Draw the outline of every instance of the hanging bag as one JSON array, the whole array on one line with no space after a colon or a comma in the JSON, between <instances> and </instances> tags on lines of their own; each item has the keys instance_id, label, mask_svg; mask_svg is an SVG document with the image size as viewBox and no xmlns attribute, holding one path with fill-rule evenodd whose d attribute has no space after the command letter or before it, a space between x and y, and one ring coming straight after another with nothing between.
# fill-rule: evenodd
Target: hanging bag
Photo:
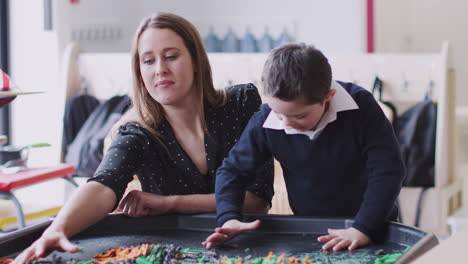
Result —
<instances>
[{"instance_id":1,"label":"hanging bag","mask_svg":"<svg viewBox=\"0 0 468 264\"><path fill-rule=\"evenodd\" d=\"M395 126L396 132L400 145L402 156L407 168L407 176L404 182L403 186L420 187L433 187L435 181L434 174L435 152L435 142L437 115L437 106L430 98L426 98L412 107L396 119Z\"/></svg>"},{"instance_id":2,"label":"hanging bag","mask_svg":"<svg viewBox=\"0 0 468 264\"><path fill-rule=\"evenodd\" d=\"M393 124L397 116L397 110L395 106L395 105L390 102L382 100L383 88L383 83L381 79L377 76L376 75L374 82L372 90L372 93L377 100L378 103L380 107L389 121Z\"/></svg>"}]
</instances>

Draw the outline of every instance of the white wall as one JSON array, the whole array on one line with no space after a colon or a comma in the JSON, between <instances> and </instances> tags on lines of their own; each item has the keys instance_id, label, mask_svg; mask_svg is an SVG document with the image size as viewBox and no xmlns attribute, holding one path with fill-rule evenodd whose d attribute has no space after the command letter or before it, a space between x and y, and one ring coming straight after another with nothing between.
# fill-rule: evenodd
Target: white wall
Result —
<instances>
[{"instance_id":1,"label":"white wall","mask_svg":"<svg viewBox=\"0 0 468 264\"><path fill-rule=\"evenodd\" d=\"M444 40L449 40L451 45L453 64L457 72L456 82L457 84L457 105L468 105L468 89L464 89L468 84L468 53L466 49L468 45L468 34L464 31L468 26L467 12L468 10L468 1L464 0L452 0L448 1L438 0L394 0L390 1L384 0L375 0L376 11L376 52L430 52L439 51Z\"/></svg>"},{"instance_id":2,"label":"white wall","mask_svg":"<svg viewBox=\"0 0 468 264\"><path fill-rule=\"evenodd\" d=\"M20 146L40 142L49 142L52 147L42 149L39 159L41 165L55 164L59 161L62 135L62 122L64 106L64 91L58 85L59 62L57 40L57 34L52 31L43 31L43 1L15 0L9 1L10 9L10 61L11 77L23 91L42 91L42 94L18 96L11 104L11 119L12 143ZM56 181L51 181L28 188L20 189L14 192L22 203L31 201L40 208L45 208L40 206L45 204L51 207L62 204L64 195L61 181L58 186Z\"/></svg>"},{"instance_id":3,"label":"white wall","mask_svg":"<svg viewBox=\"0 0 468 264\"><path fill-rule=\"evenodd\" d=\"M85 50L90 51L90 50L104 52L129 51L131 39L138 23L137 16L139 9L138 1L118 0L80 0L73 4L68 1L56 1L58 12L55 19L55 30L59 37L59 51L63 51L64 47L72 40L81 40L80 46Z\"/></svg>"},{"instance_id":4,"label":"white wall","mask_svg":"<svg viewBox=\"0 0 468 264\"><path fill-rule=\"evenodd\" d=\"M57 33L43 30L43 1L16 0L10 2L10 54L11 76L21 89L27 91L41 91L41 94L19 96L12 103L11 117L12 135L13 144L22 145L40 142L47 142L53 145L49 150L51 155L44 155L44 163L58 161L60 150L62 119L64 107L64 91L59 89L58 82L59 63L57 41Z\"/></svg>"}]
</instances>

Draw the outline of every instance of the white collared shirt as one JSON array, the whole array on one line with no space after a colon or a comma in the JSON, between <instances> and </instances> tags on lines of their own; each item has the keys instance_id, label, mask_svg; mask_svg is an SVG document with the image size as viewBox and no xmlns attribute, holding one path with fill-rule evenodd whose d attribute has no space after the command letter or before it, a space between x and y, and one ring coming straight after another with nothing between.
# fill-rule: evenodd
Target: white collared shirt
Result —
<instances>
[{"instance_id":1,"label":"white collared shirt","mask_svg":"<svg viewBox=\"0 0 468 264\"><path fill-rule=\"evenodd\" d=\"M302 134L308 136L312 140L318 137L326 126L337 119L337 113L343 111L358 109L359 107L351 96L340 84L332 80L330 88L336 90L336 93L330 102L327 110L322 117L318 125L316 130L303 131L299 131L289 127L286 127L273 111L271 111L263 125L264 128L277 130L284 130L286 134Z\"/></svg>"}]
</instances>

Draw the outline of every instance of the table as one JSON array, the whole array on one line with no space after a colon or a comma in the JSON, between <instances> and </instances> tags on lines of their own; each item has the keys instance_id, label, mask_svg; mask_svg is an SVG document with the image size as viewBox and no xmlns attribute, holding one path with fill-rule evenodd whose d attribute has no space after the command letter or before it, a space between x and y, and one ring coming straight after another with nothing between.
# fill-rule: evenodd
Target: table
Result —
<instances>
[{"instance_id":1,"label":"table","mask_svg":"<svg viewBox=\"0 0 468 264\"><path fill-rule=\"evenodd\" d=\"M15 99L18 95L35 94L40 93L44 93L42 92L37 92L19 91L13 91L7 90L9 91L0 90L0 107L1 107L9 103Z\"/></svg>"},{"instance_id":2,"label":"table","mask_svg":"<svg viewBox=\"0 0 468 264\"><path fill-rule=\"evenodd\" d=\"M317 236L326 233L327 228L347 228L354 222L350 219L301 217L293 216L265 215L247 215L244 220L260 219L262 223L259 229L241 234L229 242L227 246L217 249L219 254L230 256L244 256L249 255L253 257L266 256L271 249L276 253L307 253L317 261L336 264L346 263L373 264L376 258L380 257L374 253L381 248L388 253L404 252L407 247L412 246L400 259L397 263L407 263L435 246L438 242L434 235L426 233L416 228L394 223L390 223L385 241L351 252L346 250L338 252L330 252L327 256L321 249L322 244L317 242ZM123 246L138 245L142 243L171 244L185 248L202 249L201 242L212 233L216 225L215 214L150 216L139 218L133 218L120 215L110 215L94 225L72 237L71 242L83 247L83 251L75 254L56 252L48 256L47 260L52 260L54 255L65 260L71 259L90 260L95 254L102 253L112 248ZM10 233L0 238L0 258L12 258L38 238L51 222L49 221ZM247 253L246 248L250 249Z\"/></svg>"},{"instance_id":3,"label":"table","mask_svg":"<svg viewBox=\"0 0 468 264\"><path fill-rule=\"evenodd\" d=\"M72 164L60 164L59 165L52 167L33 169L27 169L11 174L4 174L0 173L0 199L6 199L11 200L14 204L16 209L19 225L22 228L26 227L24 213L21 204L12 191L15 189L24 187L39 183L48 180L59 178L63 179L78 187L78 185L71 176L75 170Z\"/></svg>"}]
</instances>

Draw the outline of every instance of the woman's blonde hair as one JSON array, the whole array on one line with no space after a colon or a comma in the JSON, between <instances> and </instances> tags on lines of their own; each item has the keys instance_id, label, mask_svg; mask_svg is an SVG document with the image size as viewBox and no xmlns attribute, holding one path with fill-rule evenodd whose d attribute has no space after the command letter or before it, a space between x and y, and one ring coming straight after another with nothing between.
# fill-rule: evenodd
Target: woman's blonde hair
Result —
<instances>
[{"instance_id":1,"label":"woman's blonde hair","mask_svg":"<svg viewBox=\"0 0 468 264\"><path fill-rule=\"evenodd\" d=\"M226 96L224 90L217 90L214 88L211 69L207 53L200 35L194 26L187 20L177 15L169 13L157 13L143 19L135 34L131 50L133 86L134 95L132 99L134 115L130 115L137 120L120 120L123 121L132 121L136 122L145 128L157 138L159 136L156 129L163 117L164 113L161 105L152 98L145 87L140 71L140 58L138 49L138 45L140 37L145 30L149 28L169 29L173 31L181 37L191 56L194 69L194 82L193 86L200 94L200 105L203 112L205 104L214 107L218 107L225 103ZM204 119L202 123L206 124ZM204 117L204 113L200 116Z\"/></svg>"}]
</instances>

